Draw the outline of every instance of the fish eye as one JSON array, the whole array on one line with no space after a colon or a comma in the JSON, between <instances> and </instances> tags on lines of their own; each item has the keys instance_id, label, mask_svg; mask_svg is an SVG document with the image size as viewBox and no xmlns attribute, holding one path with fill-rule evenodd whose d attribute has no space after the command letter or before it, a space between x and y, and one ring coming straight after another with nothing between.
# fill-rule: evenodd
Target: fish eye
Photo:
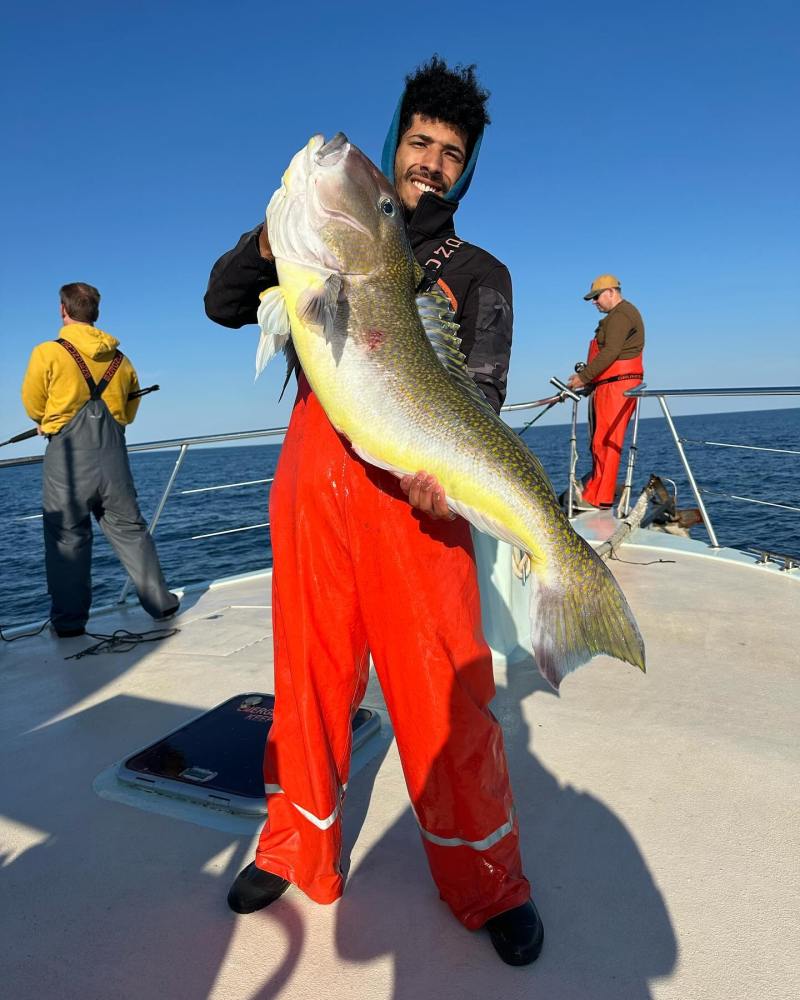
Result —
<instances>
[{"instance_id":1,"label":"fish eye","mask_svg":"<svg viewBox=\"0 0 800 1000\"><path fill-rule=\"evenodd\" d=\"M380 209L385 216L390 217L395 216L396 209L395 205L391 199L387 197L380 198L379 205Z\"/></svg>"}]
</instances>

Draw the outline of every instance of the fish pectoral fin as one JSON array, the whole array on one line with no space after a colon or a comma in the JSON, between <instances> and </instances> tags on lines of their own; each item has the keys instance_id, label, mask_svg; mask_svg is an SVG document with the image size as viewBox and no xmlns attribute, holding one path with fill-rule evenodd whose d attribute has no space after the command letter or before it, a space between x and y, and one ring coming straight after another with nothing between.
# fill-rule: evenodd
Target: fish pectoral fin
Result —
<instances>
[{"instance_id":1,"label":"fish pectoral fin","mask_svg":"<svg viewBox=\"0 0 800 1000\"><path fill-rule=\"evenodd\" d=\"M283 291L279 286L273 286L261 294L257 317L261 331L256 356L256 380L275 354L285 347L290 338L291 331L288 311Z\"/></svg>"},{"instance_id":2,"label":"fish pectoral fin","mask_svg":"<svg viewBox=\"0 0 800 1000\"><path fill-rule=\"evenodd\" d=\"M332 272L320 286L307 289L298 297L296 309L298 317L306 324L320 326L327 342L331 339L343 283L341 276Z\"/></svg>"}]
</instances>

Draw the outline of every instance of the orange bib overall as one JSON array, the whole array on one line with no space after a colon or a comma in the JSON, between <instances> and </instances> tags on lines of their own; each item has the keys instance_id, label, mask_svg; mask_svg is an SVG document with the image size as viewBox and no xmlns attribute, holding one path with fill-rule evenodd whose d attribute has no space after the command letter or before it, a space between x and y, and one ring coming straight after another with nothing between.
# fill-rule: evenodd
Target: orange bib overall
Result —
<instances>
[{"instance_id":1,"label":"orange bib overall","mask_svg":"<svg viewBox=\"0 0 800 1000\"><path fill-rule=\"evenodd\" d=\"M517 829L500 726L487 706L495 694L490 652L482 636L478 587L469 526L465 520L434 520L414 512L394 476L363 463L329 422L303 375L270 497L273 556L273 612L276 709L264 757L268 815L256 853L256 866L290 880L316 902L331 903L341 895L344 881L340 865L343 802L349 775L352 719L365 692L371 652L394 731L406 783L434 879L443 898L466 927L476 929L493 916L527 901L531 889L522 872Z\"/></svg>"},{"instance_id":2,"label":"orange bib overall","mask_svg":"<svg viewBox=\"0 0 800 1000\"><path fill-rule=\"evenodd\" d=\"M618 359L600 374L589 399L589 422L593 467L589 478L583 488L583 499L596 506L610 506L614 504L616 483L626 429L635 408L635 400L624 396L625 391L641 383L643 376L642 355L629 359ZM588 360L590 364L599 351L598 341L594 337L589 346Z\"/></svg>"}]
</instances>

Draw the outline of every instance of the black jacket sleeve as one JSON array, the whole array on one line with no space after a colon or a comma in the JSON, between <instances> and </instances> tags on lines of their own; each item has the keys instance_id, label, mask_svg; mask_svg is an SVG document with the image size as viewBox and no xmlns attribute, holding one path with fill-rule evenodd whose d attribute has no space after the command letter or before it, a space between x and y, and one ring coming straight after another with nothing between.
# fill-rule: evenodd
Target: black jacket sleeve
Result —
<instances>
[{"instance_id":1,"label":"black jacket sleeve","mask_svg":"<svg viewBox=\"0 0 800 1000\"><path fill-rule=\"evenodd\" d=\"M462 347L466 354L468 369L489 403L498 413L505 399L513 329L512 289L510 274L504 265L498 264L478 280L470 284L458 318L461 329Z\"/></svg>"},{"instance_id":2,"label":"black jacket sleeve","mask_svg":"<svg viewBox=\"0 0 800 1000\"><path fill-rule=\"evenodd\" d=\"M256 323L260 293L278 282L275 262L263 259L258 248L258 239L262 226L261 224L241 237L236 246L221 257L213 266L204 299L206 315L213 321L227 327L237 329L247 324Z\"/></svg>"}]
</instances>

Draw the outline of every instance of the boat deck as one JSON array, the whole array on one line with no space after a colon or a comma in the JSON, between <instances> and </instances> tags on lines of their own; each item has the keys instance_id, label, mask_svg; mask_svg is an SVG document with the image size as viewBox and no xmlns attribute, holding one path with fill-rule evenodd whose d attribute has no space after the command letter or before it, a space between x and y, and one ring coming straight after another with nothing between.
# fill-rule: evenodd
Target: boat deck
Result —
<instances>
[{"instance_id":1,"label":"boat deck","mask_svg":"<svg viewBox=\"0 0 800 1000\"><path fill-rule=\"evenodd\" d=\"M64 660L93 641L87 637L59 641L47 633L2 646L0 709L3 770L0 812L0 869L3 928L0 943L3 993L14 1000L144 998L239 1000L261 998L540 998L574 1000L789 998L800 995L798 951L798 676L797 633L800 581L777 571L702 554L700 545L664 538L650 545L627 544L611 565L628 596L647 643L648 675L605 657L568 678L556 697L524 657L510 663L498 656L496 712L505 728L526 866L546 928L545 948L537 964L520 970L502 965L483 932L467 933L449 914L430 880L387 719L351 780L344 824L351 866L345 897L332 907L317 906L294 889L266 911L239 918L226 909L225 894L235 875L252 857L259 822L118 788L111 765L192 717L240 692L273 690L268 572L186 593L174 637L123 653ZM93 631L153 628L142 610L128 606L91 619ZM383 710L380 691L372 680L364 704Z\"/></svg>"}]
</instances>

